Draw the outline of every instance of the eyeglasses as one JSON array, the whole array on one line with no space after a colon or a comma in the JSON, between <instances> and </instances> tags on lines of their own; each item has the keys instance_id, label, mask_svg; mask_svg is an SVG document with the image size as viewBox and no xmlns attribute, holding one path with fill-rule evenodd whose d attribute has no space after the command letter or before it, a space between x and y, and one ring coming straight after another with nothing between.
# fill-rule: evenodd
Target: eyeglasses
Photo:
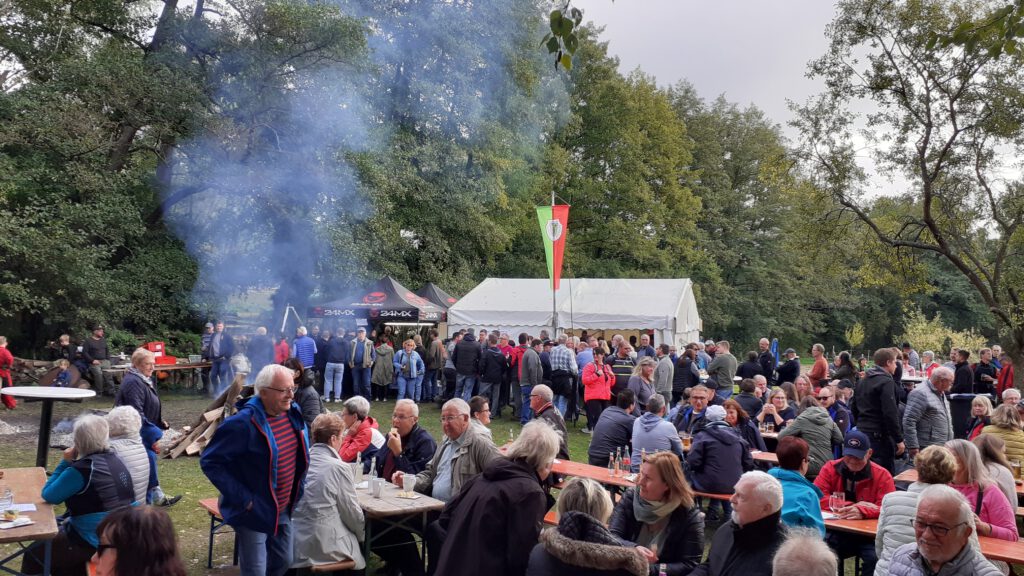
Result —
<instances>
[{"instance_id":1,"label":"eyeglasses","mask_svg":"<svg viewBox=\"0 0 1024 576\"><path fill-rule=\"evenodd\" d=\"M817 399L820 400L824 400L832 398L833 397L829 395L826 395L822 396L818 396Z\"/></svg>"},{"instance_id":2,"label":"eyeglasses","mask_svg":"<svg viewBox=\"0 0 1024 576\"><path fill-rule=\"evenodd\" d=\"M440 419L442 423L446 423L445 422L449 423L457 421L462 419L462 415L458 415L454 416L441 416Z\"/></svg>"},{"instance_id":3,"label":"eyeglasses","mask_svg":"<svg viewBox=\"0 0 1024 576\"><path fill-rule=\"evenodd\" d=\"M105 551L109 549L113 549L115 550L118 548L114 545L110 544L105 544L99 543L96 548L96 553L97 557L102 557Z\"/></svg>"},{"instance_id":4,"label":"eyeglasses","mask_svg":"<svg viewBox=\"0 0 1024 576\"><path fill-rule=\"evenodd\" d=\"M409 416L394 414L392 418L395 420L402 421L416 417L414 416Z\"/></svg>"},{"instance_id":5,"label":"eyeglasses","mask_svg":"<svg viewBox=\"0 0 1024 576\"><path fill-rule=\"evenodd\" d=\"M268 386L267 389L273 390L282 393L286 395L295 395L297 388L293 387L286 388L282 389Z\"/></svg>"},{"instance_id":6,"label":"eyeglasses","mask_svg":"<svg viewBox=\"0 0 1024 576\"><path fill-rule=\"evenodd\" d=\"M923 532L927 529L930 529L934 535L941 537L946 536L952 529L968 523L962 522L949 527L933 524L926 523L916 519L912 519L910 522L913 527L917 530Z\"/></svg>"}]
</instances>

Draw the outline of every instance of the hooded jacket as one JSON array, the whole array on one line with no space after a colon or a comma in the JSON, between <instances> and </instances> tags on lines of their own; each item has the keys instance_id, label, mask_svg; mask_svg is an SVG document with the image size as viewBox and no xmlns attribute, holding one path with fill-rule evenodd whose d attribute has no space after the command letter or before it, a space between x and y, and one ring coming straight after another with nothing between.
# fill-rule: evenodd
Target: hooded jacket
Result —
<instances>
[{"instance_id":1,"label":"hooded jacket","mask_svg":"<svg viewBox=\"0 0 1024 576\"><path fill-rule=\"evenodd\" d=\"M883 368L875 366L867 371L864 379L856 385L852 408L852 413L857 423L858 429L866 434L880 434L891 439L897 444L903 441L902 430L895 393L895 383L892 375L888 374Z\"/></svg>"},{"instance_id":2,"label":"hooded jacket","mask_svg":"<svg viewBox=\"0 0 1024 576\"><path fill-rule=\"evenodd\" d=\"M823 495L820 489L796 471L774 467L767 472L780 481L783 491L783 503L781 519L784 524L790 527L804 527L818 530L824 539L826 532L820 504Z\"/></svg>"},{"instance_id":3,"label":"hooded jacket","mask_svg":"<svg viewBox=\"0 0 1024 576\"><path fill-rule=\"evenodd\" d=\"M735 430L723 421L710 422L694 436L692 446L686 458L687 465L692 472L695 486L698 491L720 494L732 494L735 486L743 472L752 470L754 466L748 446Z\"/></svg>"},{"instance_id":4,"label":"hooded jacket","mask_svg":"<svg viewBox=\"0 0 1024 576\"><path fill-rule=\"evenodd\" d=\"M479 364L481 356L481 349L472 333L467 333L463 337L455 346L451 357L457 374L465 376L476 376L479 372Z\"/></svg>"},{"instance_id":5,"label":"hooded jacket","mask_svg":"<svg viewBox=\"0 0 1024 576\"><path fill-rule=\"evenodd\" d=\"M371 374L371 383L376 386L383 387L388 387L392 385L395 375L393 362L394 350L391 346L385 343L382 343L374 349L376 356Z\"/></svg>"},{"instance_id":6,"label":"hooded jacket","mask_svg":"<svg viewBox=\"0 0 1024 576\"><path fill-rule=\"evenodd\" d=\"M203 472L220 493L219 510L225 522L232 526L241 526L265 534L276 534L278 522L278 507L275 495L277 480L277 446L262 403L258 395L239 402L239 411L220 425L202 454L200 464ZM292 508L302 496L305 476L308 466L308 434L298 406L293 402L286 415L301 440L296 449L295 479L290 500Z\"/></svg>"},{"instance_id":7,"label":"hooded jacket","mask_svg":"<svg viewBox=\"0 0 1024 576\"><path fill-rule=\"evenodd\" d=\"M647 412L635 420L632 427L632 437L631 472L639 472L642 450L649 454L662 451L670 451L676 454L682 462L685 457L678 433L673 425L655 413Z\"/></svg>"},{"instance_id":8,"label":"hooded jacket","mask_svg":"<svg viewBox=\"0 0 1024 576\"><path fill-rule=\"evenodd\" d=\"M531 552L527 572L531 576L648 576L649 566L633 547L625 546L600 522L591 516L581 512L570 511L560 517L558 526L546 529L541 533L539 542Z\"/></svg>"},{"instance_id":9,"label":"hooded jacket","mask_svg":"<svg viewBox=\"0 0 1024 576\"><path fill-rule=\"evenodd\" d=\"M687 507L680 505L669 515L663 544L658 551L659 558L658 563L650 566L649 575L658 576L657 565L663 563L667 565L667 575L672 576L679 576L687 574L699 563L704 551L704 518L697 506ZM633 546L643 527L643 523L636 519L634 513L634 501L638 496L638 489L634 488L626 491L616 506L609 522L609 530L626 545Z\"/></svg>"},{"instance_id":10,"label":"hooded jacket","mask_svg":"<svg viewBox=\"0 0 1024 576\"><path fill-rule=\"evenodd\" d=\"M551 504L543 489L536 470L524 461L498 457L489 463L482 473L471 478L445 508L434 527L443 542L437 557L436 574L448 576L521 576L525 574L532 548L537 543L543 518Z\"/></svg>"},{"instance_id":11,"label":"hooded jacket","mask_svg":"<svg viewBox=\"0 0 1024 576\"><path fill-rule=\"evenodd\" d=\"M810 479L817 476L823 465L833 459L832 443L842 444L844 436L825 409L813 406L804 410L797 418L778 433L779 440L787 436L795 436L804 439L810 448L808 456L810 460L807 475Z\"/></svg>"}]
</instances>

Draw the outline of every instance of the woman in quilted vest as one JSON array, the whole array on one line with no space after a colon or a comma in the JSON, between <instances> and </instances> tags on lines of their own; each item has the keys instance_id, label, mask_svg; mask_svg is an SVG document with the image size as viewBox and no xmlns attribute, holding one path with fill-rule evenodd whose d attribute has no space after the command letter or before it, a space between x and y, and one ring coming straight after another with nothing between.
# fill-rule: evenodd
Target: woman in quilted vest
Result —
<instances>
[{"instance_id":1,"label":"woman in quilted vest","mask_svg":"<svg viewBox=\"0 0 1024 576\"><path fill-rule=\"evenodd\" d=\"M119 406L112 409L106 416L109 429L109 442L111 450L123 461L131 476L134 489L135 499L139 504L145 504L150 474L150 464L148 455L140 437L141 417L137 411L130 406Z\"/></svg>"}]
</instances>

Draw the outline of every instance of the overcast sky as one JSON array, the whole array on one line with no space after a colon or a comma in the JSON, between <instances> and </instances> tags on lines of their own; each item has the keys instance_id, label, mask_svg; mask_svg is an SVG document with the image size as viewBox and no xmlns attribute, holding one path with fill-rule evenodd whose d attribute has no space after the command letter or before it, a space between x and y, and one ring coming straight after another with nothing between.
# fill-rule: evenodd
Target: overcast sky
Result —
<instances>
[{"instance_id":1,"label":"overcast sky","mask_svg":"<svg viewBox=\"0 0 1024 576\"><path fill-rule=\"evenodd\" d=\"M804 77L808 61L822 55L826 47L824 31L834 14L834 4L826 0L619 0L573 0L573 5L584 10L584 20L605 28L602 39L609 42L609 52L620 59L622 71L629 72L638 67L656 78L661 87L673 84L680 79L688 79L705 99L712 99L721 94L742 106L754 104L791 135L785 124L791 117L786 104L786 98L800 102L821 90L821 84Z\"/></svg>"}]
</instances>

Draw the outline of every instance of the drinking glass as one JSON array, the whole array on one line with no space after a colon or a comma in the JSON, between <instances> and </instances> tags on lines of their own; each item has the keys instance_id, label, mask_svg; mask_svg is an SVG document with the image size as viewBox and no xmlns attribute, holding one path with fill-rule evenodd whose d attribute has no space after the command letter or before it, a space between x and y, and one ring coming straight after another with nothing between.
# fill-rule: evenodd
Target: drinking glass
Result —
<instances>
[{"instance_id":1,"label":"drinking glass","mask_svg":"<svg viewBox=\"0 0 1024 576\"><path fill-rule=\"evenodd\" d=\"M769 434L774 432L774 423L772 422L767 422L766 425L766 430Z\"/></svg>"},{"instance_id":2,"label":"drinking glass","mask_svg":"<svg viewBox=\"0 0 1024 576\"><path fill-rule=\"evenodd\" d=\"M12 507L13 503L13 495L9 487L5 487L0 493L0 511L4 511Z\"/></svg>"},{"instance_id":3,"label":"drinking glass","mask_svg":"<svg viewBox=\"0 0 1024 576\"><path fill-rule=\"evenodd\" d=\"M837 513L843 506L844 498L844 494L841 492L834 492L830 495L829 502L829 508L833 513Z\"/></svg>"},{"instance_id":4,"label":"drinking glass","mask_svg":"<svg viewBox=\"0 0 1024 576\"><path fill-rule=\"evenodd\" d=\"M402 478L403 491L407 493L413 492L417 479L416 475L412 474L405 474Z\"/></svg>"}]
</instances>

